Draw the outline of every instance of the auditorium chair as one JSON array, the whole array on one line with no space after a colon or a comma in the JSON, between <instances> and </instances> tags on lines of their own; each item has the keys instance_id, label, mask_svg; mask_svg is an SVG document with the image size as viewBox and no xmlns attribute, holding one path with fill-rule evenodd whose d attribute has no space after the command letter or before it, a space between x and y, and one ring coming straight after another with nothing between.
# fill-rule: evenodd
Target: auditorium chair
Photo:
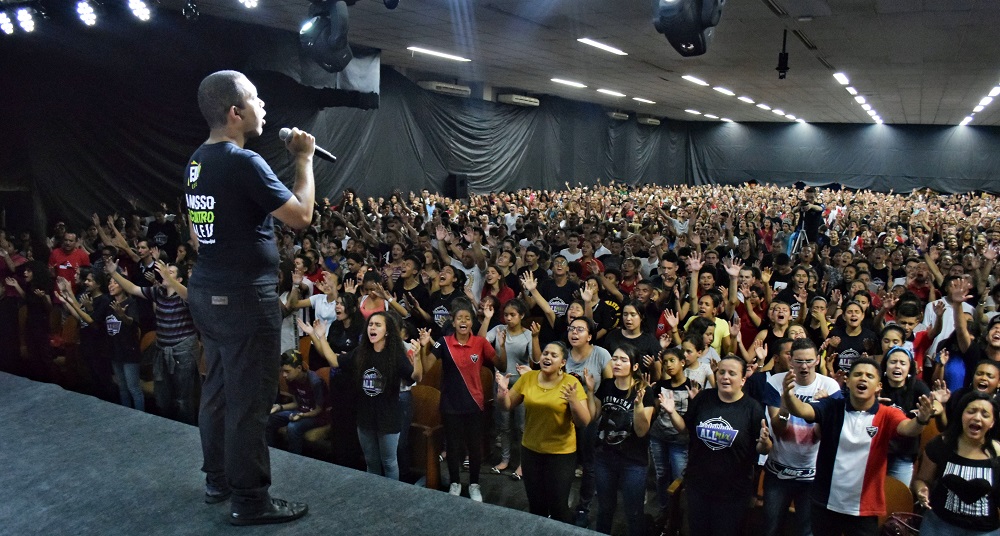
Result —
<instances>
[{"instance_id":1,"label":"auditorium chair","mask_svg":"<svg viewBox=\"0 0 1000 536\"><path fill-rule=\"evenodd\" d=\"M676 478L667 489L668 499L668 514L663 527L662 536L680 536L684 525L684 510L682 500L683 482L683 478Z\"/></svg>"},{"instance_id":2,"label":"auditorium chair","mask_svg":"<svg viewBox=\"0 0 1000 536\"><path fill-rule=\"evenodd\" d=\"M139 347L142 360L140 376L142 389L146 400L146 408L155 407L154 385L153 376L153 359L147 355L147 351L156 344L157 334L154 330L141 334Z\"/></svg>"},{"instance_id":3,"label":"auditorium chair","mask_svg":"<svg viewBox=\"0 0 1000 536\"><path fill-rule=\"evenodd\" d=\"M884 488L886 507L886 514L879 516L878 522L880 527L884 524L891 514L898 513L913 513L913 496L908 485L895 478L887 476L885 479L885 484Z\"/></svg>"},{"instance_id":4,"label":"auditorium chair","mask_svg":"<svg viewBox=\"0 0 1000 536\"><path fill-rule=\"evenodd\" d=\"M302 358L303 366L306 370L310 370L309 360L310 354L310 350L312 346L311 336L304 336L300 337L299 344L299 351Z\"/></svg>"},{"instance_id":5,"label":"auditorium chair","mask_svg":"<svg viewBox=\"0 0 1000 536\"><path fill-rule=\"evenodd\" d=\"M431 387L437 390L440 390L441 383L442 365L440 360L436 360L429 370L425 370L422 378L418 385L421 385Z\"/></svg>"},{"instance_id":6,"label":"auditorium chair","mask_svg":"<svg viewBox=\"0 0 1000 536\"><path fill-rule=\"evenodd\" d=\"M441 484L441 465L438 458L442 450L443 429L440 412L440 391L427 385L417 384L411 389L413 408L413 417L409 439L411 446L411 468L415 474L425 474L425 487L432 489L439 489Z\"/></svg>"}]
</instances>

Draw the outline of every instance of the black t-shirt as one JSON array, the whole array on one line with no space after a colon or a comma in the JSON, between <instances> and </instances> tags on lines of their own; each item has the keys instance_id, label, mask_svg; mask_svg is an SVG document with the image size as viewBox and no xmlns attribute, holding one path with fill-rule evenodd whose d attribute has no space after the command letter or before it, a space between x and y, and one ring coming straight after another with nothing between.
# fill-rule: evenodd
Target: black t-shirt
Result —
<instances>
[{"instance_id":1,"label":"black t-shirt","mask_svg":"<svg viewBox=\"0 0 1000 536\"><path fill-rule=\"evenodd\" d=\"M570 304L575 298L574 294L579 290L579 286L575 283L568 281L560 287L551 279L547 279L538 284L538 292L549 304L556 316L556 326L551 326L546 322L541 322L542 330L539 337L541 342L546 344L555 340L566 340L565 330L556 331L559 326L564 325L567 312ZM537 311L537 306L532 309Z\"/></svg>"},{"instance_id":2,"label":"black t-shirt","mask_svg":"<svg viewBox=\"0 0 1000 536\"><path fill-rule=\"evenodd\" d=\"M361 365L358 360L357 349L339 358L342 374L348 378L357 401L357 427L381 434L399 433L401 429L401 413L399 407L399 399L400 379L409 379L413 373L413 367L405 353L401 352L394 359L390 356L382 356L380 352L375 352L367 365ZM396 366L396 381L390 381L387 366ZM356 367L365 366L358 381Z\"/></svg>"},{"instance_id":3,"label":"black t-shirt","mask_svg":"<svg viewBox=\"0 0 1000 536\"><path fill-rule=\"evenodd\" d=\"M110 344L112 360L125 363L140 363L139 342L138 308L135 299L129 296L122 303L122 308L126 316L132 319L131 323L124 322L109 305L105 310L106 315L103 321Z\"/></svg>"},{"instance_id":4,"label":"black t-shirt","mask_svg":"<svg viewBox=\"0 0 1000 536\"><path fill-rule=\"evenodd\" d=\"M943 521L958 528L973 532L990 532L1000 528L1000 519L997 500L1000 493L1000 473L996 461L968 459L960 456L945 444L943 436L938 436L930 441L925 448L926 455L937 467L937 477L930 494L930 505L933 512Z\"/></svg>"},{"instance_id":5,"label":"black t-shirt","mask_svg":"<svg viewBox=\"0 0 1000 536\"><path fill-rule=\"evenodd\" d=\"M154 245L166 252L171 261L175 258L177 246L179 242L178 232L174 223L167 221L161 224L154 220L147 225L147 238L151 241L150 246Z\"/></svg>"},{"instance_id":6,"label":"black t-shirt","mask_svg":"<svg viewBox=\"0 0 1000 536\"><path fill-rule=\"evenodd\" d=\"M717 388L703 391L690 401L684 420L690 434L688 463L684 481L698 492L726 499L744 497L749 498L754 488L754 470L758 457L756 446L764 416L763 405L746 395L731 403L725 403L719 398Z\"/></svg>"},{"instance_id":7,"label":"black t-shirt","mask_svg":"<svg viewBox=\"0 0 1000 536\"><path fill-rule=\"evenodd\" d=\"M243 149L230 142L201 145L192 156L186 168L185 189L187 208L193 231L199 242L199 257L190 283L203 286L228 288L243 285L276 284L279 258L274 232L274 219L270 214L291 198L292 194L278 179L264 160L255 152Z\"/></svg>"},{"instance_id":8,"label":"black t-shirt","mask_svg":"<svg viewBox=\"0 0 1000 536\"><path fill-rule=\"evenodd\" d=\"M81 349L86 344L92 350L105 351L104 345L107 340L107 333L104 324L104 322L108 314L108 309L110 302L110 296L107 294L102 294L92 299L93 309L88 314L94 322L90 324L82 320L79 322ZM78 302L85 294L85 293L78 296Z\"/></svg>"},{"instance_id":9,"label":"black t-shirt","mask_svg":"<svg viewBox=\"0 0 1000 536\"><path fill-rule=\"evenodd\" d=\"M930 388L921 380L917 378L912 389L908 390L904 387L895 388L889 385L887 381L883 380L880 398L887 398L891 400L890 406L898 408L908 417L913 415L912 410L917 409L919 397L925 395L930 395ZM919 450L919 437L908 437L899 435L889 442L888 455L909 460L915 460Z\"/></svg>"},{"instance_id":10,"label":"black t-shirt","mask_svg":"<svg viewBox=\"0 0 1000 536\"><path fill-rule=\"evenodd\" d=\"M620 319L621 304L605 291L601 290L598 295L598 301L593 310L593 318L598 327L598 331L602 329L606 331L605 337L618 326ZM599 343L605 339L601 338L598 342Z\"/></svg>"},{"instance_id":11,"label":"black t-shirt","mask_svg":"<svg viewBox=\"0 0 1000 536\"><path fill-rule=\"evenodd\" d=\"M644 359L647 355L657 359L661 348L659 341L656 337L647 332L640 332L640 336L635 338L630 338L625 336L622 329L615 329L605 337L602 346L612 353L623 343L627 343L637 348L640 368L641 372L646 373L650 371L644 364Z\"/></svg>"},{"instance_id":12,"label":"black t-shirt","mask_svg":"<svg viewBox=\"0 0 1000 536\"><path fill-rule=\"evenodd\" d=\"M834 350L838 353L837 362L837 368L846 372L852 363L863 354L875 355L879 350L877 334L872 331L863 328L860 333L854 336L848 335L845 327L841 326L837 326L830 331L830 336L840 337L841 341L839 346Z\"/></svg>"},{"instance_id":13,"label":"black t-shirt","mask_svg":"<svg viewBox=\"0 0 1000 536\"><path fill-rule=\"evenodd\" d=\"M620 454L635 463L645 465L648 457L648 436L637 437L634 427L635 389L630 393L618 388L613 381L602 381L595 394L596 398L601 405L601 413L598 424L597 452ZM647 389L643 398L643 407L655 407L657 392L653 389Z\"/></svg>"},{"instance_id":14,"label":"black t-shirt","mask_svg":"<svg viewBox=\"0 0 1000 536\"><path fill-rule=\"evenodd\" d=\"M452 317L450 311L453 301L464 294L457 289L448 294L443 294L440 290L433 293L430 297L430 303L429 308L423 309L431 314L431 327L433 337L452 332Z\"/></svg>"},{"instance_id":15,"label":"black t-shirt","mask_svg":"<svg viewBox=\"0 0 1000 536\"><path fill-rule=\"evenodd\" d=\"M878 284L880 287L887 288L891 281L888 266L881 269L869 267L869 271L872 283Z\"/></svg>"},{"instance_id":16,"label":"black t-shirt","mask_svg":"<svg viewBox=\"0 0 1000 536\"><path fill-rule=\"evenodd\" d=\"M420 283L412 289L408 290L404 289L404 282L401 277L394 285L391 293L399 300L406 298L408 299L408 294L412 294L413 298L417 301L422 309L429 312L432 310L430 308L431 296L425 285ZM410 320L414 323L415 327L427 327L428 325L420 314L412 310Z\"/></svg>"}]
</instances>

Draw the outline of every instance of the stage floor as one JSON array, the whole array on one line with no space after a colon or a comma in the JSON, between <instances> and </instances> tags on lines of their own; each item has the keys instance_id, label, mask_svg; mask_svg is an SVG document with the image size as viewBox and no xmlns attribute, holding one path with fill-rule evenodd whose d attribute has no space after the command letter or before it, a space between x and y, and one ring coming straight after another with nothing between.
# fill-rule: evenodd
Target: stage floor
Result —
<instances>
[{"instance_id":1,"label":"stage floor","mask_svg":"<svg viewBox=\"0 0 1000 536\"><path fill-rule=\"evenodd\" d=\"M94 398L0 372L0 534L22 535L199 534L310 534L393 535L580 534L592 532L497 505L475 503L466 498L396 482L354 470L272 449L272 496L309 503L310 514L291 524L236 528L227 524L228 504L206 505L203 501L200 442L196 428L101 401Z\"/></svg>"}]
</instances>

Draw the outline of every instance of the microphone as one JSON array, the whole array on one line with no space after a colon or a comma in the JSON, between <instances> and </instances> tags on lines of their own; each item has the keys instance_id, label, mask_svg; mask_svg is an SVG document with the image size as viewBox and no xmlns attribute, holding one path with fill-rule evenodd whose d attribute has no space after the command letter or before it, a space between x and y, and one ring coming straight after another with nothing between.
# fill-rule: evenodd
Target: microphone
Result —
<instances>
[{"instance_id":1,"label":"microphone","mask_svg":"<svg viewBox=\"0 0 1000 536\"><path fill-rule=\"evenodd\" d=\"M338 158L328 151L316 145L314 149L314 154L320 158L335 164ZM292 131L288 128L280 128L278 136L283 141L287 141L291 135Z\"/></svg>"}]
</instances>

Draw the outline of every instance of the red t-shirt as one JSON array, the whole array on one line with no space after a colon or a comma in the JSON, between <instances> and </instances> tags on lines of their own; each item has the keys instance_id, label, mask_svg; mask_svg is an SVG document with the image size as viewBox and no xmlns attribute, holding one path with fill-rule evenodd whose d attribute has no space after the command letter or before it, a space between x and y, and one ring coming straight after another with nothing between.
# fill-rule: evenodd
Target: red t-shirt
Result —
<instances>
[{"instance_id":1,"label":"red t-shirt","mask_svg":"<svg viewBox=\"0 0 1000 536\"><path fill-rule=\"evenodd\" d=\"M78 248L67 254L62 248L53 250L50 256L48 266L53 269L56 277L62 277L69 281L73 287L74 291L77 289L76 278L78 271L81 266L91 266L89 255L83 250Z\"/></svg>"}]
</instances>

